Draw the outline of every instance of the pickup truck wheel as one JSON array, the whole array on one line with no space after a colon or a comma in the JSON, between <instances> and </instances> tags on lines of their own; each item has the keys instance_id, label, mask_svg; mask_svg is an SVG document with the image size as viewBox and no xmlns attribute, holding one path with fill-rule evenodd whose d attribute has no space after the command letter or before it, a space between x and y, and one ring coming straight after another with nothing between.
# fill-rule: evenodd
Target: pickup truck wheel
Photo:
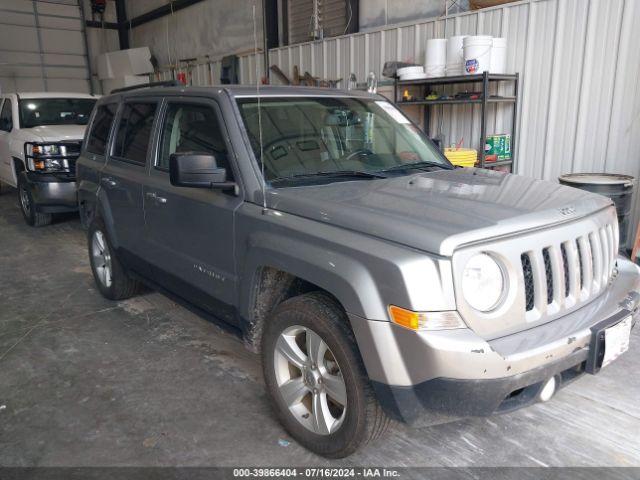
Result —
<instances>
[{"instance_id":1,"label":"pickup truck wheel","mask_svg":"<svg viewBox=\"0 0 640 480\"><path fill-rule=\"evenodd\" d=\"M350 455L361 445L381 436L387 428L390 422L375 398L346 315L337 303L329 296L319 292L314 292L289 299L278 306L267 321L262 341L262 356L265 381L279 419L290 434L306 448L325 457L340 458Z\"/></svg>"},{"instance_id":2,"label":"pickup truck wheel","mask_svg":"<svg viewBox=\"0 0 640 480\"><path fill-rule=\"evenodd\" d=\"M111 300L120 300L132 297L139 290L139 283L135 280L131 278L123 267L109 241L102 223L98 220L92 223L88 232L88 242L89 256L94 279L102 295Z\"/></svg>"},{"instance_id":3,"label":"pickup truck wheel","mask_svg":"<svg viewBox=\"0 0 640 480\"><path fill-rule=\"evenodd\" d=\"M49 225L52 220L52 214L42 213L36 211L36 207L33 201L33 197L29 186L25 181L21 180L18 185L18 198L23 216L27 224L31 226L38 227Z\"/></svg>"}]
</instances>

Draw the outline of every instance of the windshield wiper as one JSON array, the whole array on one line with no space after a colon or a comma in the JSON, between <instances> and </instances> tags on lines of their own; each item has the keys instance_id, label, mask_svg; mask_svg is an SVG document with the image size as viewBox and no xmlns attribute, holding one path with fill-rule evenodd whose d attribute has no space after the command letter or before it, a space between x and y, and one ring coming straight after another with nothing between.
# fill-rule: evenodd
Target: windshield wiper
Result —
<instances>
[{"instance_id":1,"label":"windshield wiper","mask_svg":"<svg viewBox=\"0 0 640 480\"><path fill-rule=\"evenodd\" d=\"M319 177L351 177L358 178L381 179L387 177L377 172L370 172L354 170L342 170L338 171L324 171L291 175L293 176L280 177L273 179L272 182L286 181L291 180L308 178Z\"/></svg>"},{"instance_id":2,"label":"windshield wiper","mask_svg":"<svg viewBox=\"0 0 640 480\"><path fill-rule=\"evenodd\" d=\"M442 163L430 161L422 161L418 162L398 165L385 169L378 171L378 173L383 173L401 170L406 170L419 169L427 167L436 167L444 169L452 169L452 167Z\"/></svg>"}]
</instances>

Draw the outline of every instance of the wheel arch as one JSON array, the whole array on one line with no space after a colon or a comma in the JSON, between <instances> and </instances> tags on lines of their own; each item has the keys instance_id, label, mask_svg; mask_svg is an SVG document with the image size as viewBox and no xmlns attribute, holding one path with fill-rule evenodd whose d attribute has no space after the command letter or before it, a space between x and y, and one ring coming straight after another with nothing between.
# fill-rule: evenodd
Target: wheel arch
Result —
<instances>
[{"instance_id":1,"label":"wheel arch","mask_svg":"<svg viewBox=\"0 0 640 480\"><path fill-rule=\"evenodd\" d=\"M19 176L22 172L26 172L26 167L23 160L20 158L13 156L11 165L12 169L13 181L15 182L15 186L17 187L19 178Z\"/></svg>"},{"instance_id":2,"label":"wheel arch","mask_svg":"<svg viewBox=\"0 0 640 480\"><path fill-rule=\"evenodd\" d=\"M386 314L375 283L369 271L362 265L352 258L343 257L340 262L326 261L327 251L314 246L305 245L300 248L288 248L286 239L282 238L276 243L278 247L271 248L267 242L260 242L261 246L255 248L247 255L240 288L240 315L245 339L249 348L254 351L259 351L263 327L271 311L284 300L300 294L315 291L322 291L334 299L344 311L368 318L377 318L384 319Z\"/></svg>"}]
</instances>

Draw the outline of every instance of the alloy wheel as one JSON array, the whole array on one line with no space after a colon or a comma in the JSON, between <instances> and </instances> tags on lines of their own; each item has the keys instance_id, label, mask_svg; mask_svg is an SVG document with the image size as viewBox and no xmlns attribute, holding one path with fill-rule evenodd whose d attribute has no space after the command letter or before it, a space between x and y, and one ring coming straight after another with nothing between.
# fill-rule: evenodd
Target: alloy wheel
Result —
<instances>
[{"instance_id":1,"label":"alloy wheel","mask_svg":"<svg viewBox=\"0 0 640 480\"><path fill-rule=\"evenodd\" d=\"M31 203L29 195L25 187L21 185L19 189L19 195L21 206L25 215L25 216L29 217L31 213Z\"/></svg>"},{"instance_id":2,"label":"alloy wheel","mask_svg":"<svg viewBox=\"0 0 640 480\"><path fill-rule=\"evenodd\" d=\"M276 342L274 356L274 366L278 387L283 400L296 420L309 430L319 435L328 435L336 431L344 420L347 409L347 398L346 385L336 358L327 345L318 334L309 328L301 326L292 326L283 331Z\"/></svg>"},{"instance_id":3,"label":"alloy wheel","mask_svg":"<svg viewBox=\"0 0 640 480\"><path fill-rule=\"evenodd\" d=\"M110 251L104 235L100 230L96 230L93 235L92 242L92 261L99 280L105 288L109 288L112 283L112 267Z\"/></svg>"}]
</instances>

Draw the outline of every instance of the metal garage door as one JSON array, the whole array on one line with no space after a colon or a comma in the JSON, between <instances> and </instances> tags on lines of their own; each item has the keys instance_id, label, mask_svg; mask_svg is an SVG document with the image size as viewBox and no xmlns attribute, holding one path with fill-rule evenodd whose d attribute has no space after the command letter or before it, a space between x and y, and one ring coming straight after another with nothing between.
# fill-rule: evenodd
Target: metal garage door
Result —
<instances>
[{"instance_id":1,"label":"metal garage door","mask_svg":"<svg viewBox=\"0 0 640 480\"><path fill-rule=\"evenodd\" d=\"M88 93L90 89L82 16L77 0L0 0L0 91L4 93L16 91L71 91Z\"/></svg>"}]
</instances>

